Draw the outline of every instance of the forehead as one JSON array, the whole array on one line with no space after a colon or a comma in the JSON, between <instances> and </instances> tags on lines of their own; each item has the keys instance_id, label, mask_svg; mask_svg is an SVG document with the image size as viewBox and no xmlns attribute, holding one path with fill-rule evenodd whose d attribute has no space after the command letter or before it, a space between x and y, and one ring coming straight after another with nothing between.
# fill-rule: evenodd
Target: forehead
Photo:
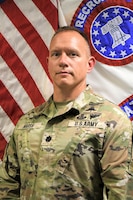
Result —
<instances>
[{"instance_id":1,"label":"forehead","mask_svg":"<svg viewBox=\"0 0 133 200\"><path fill-rule=\"evenodd\" d=\"M72 30L66 30L68 31L63 31L58 33L53 37L51 41L51 45L49 46L51 46L55 44L62 44L62 45L66 44L70 44L74 45L75 44L81 44L79 45L84 44L86 44L88 46L87 42L84 37L80 35L81 34L77 32Z\"/></svg>"}]
</instances>

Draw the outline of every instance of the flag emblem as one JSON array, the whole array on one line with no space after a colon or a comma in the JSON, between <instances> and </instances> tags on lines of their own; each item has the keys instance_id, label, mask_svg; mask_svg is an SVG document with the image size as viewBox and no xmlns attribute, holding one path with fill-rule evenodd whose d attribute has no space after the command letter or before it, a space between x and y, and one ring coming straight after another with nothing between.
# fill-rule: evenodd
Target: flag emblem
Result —
<instances>
[{"instance_id":1,"label":"flag emblem","mask_svg":"<svg viewBox=\"0 0 133 200\"><path fill-rule=\"evenodd\" d=\"M75 12L72 20L70 24L86 32L88 36L90 44L91 53L95 57L97 61L92 73L87 75L87 83L93 87L94 91L101 95L107 99L120 106L122 110L126 113L130 120L133 121L133 81L132 77L133 71L133 12L133 4L131 0L119 0L115 1L109 0L83 0Z\"/></svg>"},{"instance_id":2,"label":"flag emblem","mask_svg":"<svg viewBox=\"0 0 133 200\"><path fill-rule=\"evenodd\" d=\"M129 117L132 122L133 120L133 95L132 95L129 97L119 104L119 105L124 112L126 112L127 116Z\"/></svg>"},{"instance_id":3,"label":"flag emblem","mask_svg":"<svg viewBox=\"0 0 133 200\"><path fill-rule=\"evenodd\" d=\"M92 1L83 1L76 13L72 22L72 24L78 28L86 31L87 32L91 42L91 51L98 61L110 65L119 66L124 65L130 63L133 56L133 31L132 33L133 27L133 12L131 9L133 6L130 2L122 1L122 2L118 0L116 3L109 1L108 2L104 1L94 1L92 4Z\"/></svg>"}]
</instances>

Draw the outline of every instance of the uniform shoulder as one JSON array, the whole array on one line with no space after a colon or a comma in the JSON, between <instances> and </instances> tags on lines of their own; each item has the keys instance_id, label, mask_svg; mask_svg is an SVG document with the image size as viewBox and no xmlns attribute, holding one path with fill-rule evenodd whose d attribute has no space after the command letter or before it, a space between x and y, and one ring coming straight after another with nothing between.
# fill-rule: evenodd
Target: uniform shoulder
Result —
<instances>
[{"instance_id":1,"label":"uniform shoulder","mask_svg":"<svg viewBox=\"0 0 133 200\"><path fill-rule=\"evenodd\" d=\"M41 114L45 108L47 104L47 102L44 102L44 103L30 110L26 113L23 115L22 115L17 124L18 125L22 122L26 120L31 120L29 119L35 118Z\"/></svg>"},{"instance_id":2,"label":"uniform shoulder","mask_svg":"<svg viewBox=\"0 0 133 200\"><path fill-rule=\"evenodd\" d=\"M91 92L92 98L93 99L100 104L102 112L103 111L107 111L107 112L111 114L109 115L117 114L115 115L123 117L128 120L129 120L128 116L127 116L126 112L123 111L120 107L120 106L106 98L101 95L100 96L97 92L96 94L91 88Z\"/></svg>"}]
</instances>

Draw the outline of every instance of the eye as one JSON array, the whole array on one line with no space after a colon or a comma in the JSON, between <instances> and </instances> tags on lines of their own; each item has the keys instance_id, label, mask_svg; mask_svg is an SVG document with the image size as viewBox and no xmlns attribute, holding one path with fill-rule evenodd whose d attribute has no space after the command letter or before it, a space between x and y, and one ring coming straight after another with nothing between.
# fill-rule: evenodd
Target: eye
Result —
<instances>
[{"instance_id":1,"label":"eye","mask_svg":"<svg viewBox=\"0 0 133 200\"><path fill-rule=\"evenodd\" d=\"M70 52L67 54L71 57L77 57L78 55L78 53L76 52Z\"/></svg>"},{"instance_id":2,"label":"eye","mask_svg":"<svg viewBox=\"0 0 133 200\"><path fill-rule=\"evenodd\" d=\"M60 54L60 52L56 51L51 53L51 57L58 57Z\"/></svg>"}]
</instances>

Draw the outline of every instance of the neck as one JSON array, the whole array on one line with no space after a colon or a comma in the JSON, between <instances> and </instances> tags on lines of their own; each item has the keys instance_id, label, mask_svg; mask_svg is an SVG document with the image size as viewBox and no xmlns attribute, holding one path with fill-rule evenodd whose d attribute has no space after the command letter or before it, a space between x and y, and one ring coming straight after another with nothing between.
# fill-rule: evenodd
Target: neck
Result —
<instances>
[{"instance_id":1,"label":"neck","mask_svg":"<svg viewBox=\"0 0 133 200\"><path fill-rule=\"evenodd\" d=\"M53 98L55 102L66 102L75 100L80 94L81 92L85 90L86 86L86 85L83 87L78 86L76 89L75 87L70 89L71 88L54 88L54 91Z\"/></svg>"}]
</instances>

